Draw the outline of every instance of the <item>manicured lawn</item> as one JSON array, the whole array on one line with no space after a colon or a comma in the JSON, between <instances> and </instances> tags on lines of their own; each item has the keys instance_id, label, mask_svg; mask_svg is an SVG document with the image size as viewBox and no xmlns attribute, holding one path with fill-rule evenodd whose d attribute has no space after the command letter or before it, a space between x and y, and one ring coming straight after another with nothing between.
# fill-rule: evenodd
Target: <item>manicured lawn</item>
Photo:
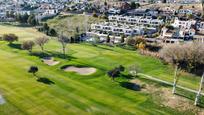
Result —
<instances>
[{"instance_id":1,"label":"manicured lawn","mask_svg":"<svg viewBox=\"0 0 204 115\"><path fill-rule=\"evenodd\" d=\"M141 69L143 73L157 77L172 82L173 70L170 66L162 64L162 62L156 59L140 55L134 51L130 51L115 47L104 46L100 45L96 47L88 44L71 44L67 46L68 59L63 59L59 56L61 51L59 42L52 40L46 45L45 49L47 53L55 57L55 59L61 62L60 64L52 67L44 64L38 56L28 55L28 52L17 48L8 46L6 42L0 42L0 94L3 95L6 100L5 104L0 106L0 113L3 115L15 115L30 114L34 115L39 114L46 114L53 115L58 114L62 115L73 114L128 114L139 114L143 115L148 114L182 114L176 110L156 104L149 94L142 92L129 90L120 86L120 81L128 81L124 78L120 78L113 82L106 74L107 71L119 65L124 65L126 68L133 64L137 64ZM94 67L98 70L95 74L87 76L82 76L75 73L64 72L59 68L65 65L77 65ZM20 36L32 35L24 38L34 38L41 34L37 32L30 34L31 31L27 31L27 28L19 28L8 26L0 26L0 33L8 32L12 32ZM39 72L37 76L47 78L55 83L50 85L36 81L36 78L27 72L28 68L32 65L35 65L39 67ZM182 85L197 89L199 78L186 75L179 81ZM40 52L40 48L36 46L33 52ZM16 31L22 29L20 34Z\"/></svg>"}]
</instances>

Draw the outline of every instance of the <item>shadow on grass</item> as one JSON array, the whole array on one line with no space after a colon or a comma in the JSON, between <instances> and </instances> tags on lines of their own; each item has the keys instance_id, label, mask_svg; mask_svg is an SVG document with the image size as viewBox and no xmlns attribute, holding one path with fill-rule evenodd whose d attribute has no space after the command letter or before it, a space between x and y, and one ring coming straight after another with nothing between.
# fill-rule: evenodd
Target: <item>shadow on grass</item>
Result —
<instances>
[{"instance_id":1,"label":"shadow on grass","mask_svg":"<svg viewBox=\"0 0 204 115\"><path fill-rule=\"evenodd\" d=\"M21 45L22 44L8 44L9 47L17 49L22 50Z\"/></svg>"},{"instance_id":2,"label":"shadow on grass","mask_svg":"<svg viewBox=\"0 0 204 115\"><path fill-rule=\"evenodd\" d=\"M19 24L6 22L5 23L1 23L1 25L9 26L22 27L34 27L28 24L22 24L24 23Z\"/></svg>"},{"instance_id":3,"label":"shadow on grass","mask_svg":"<svg viewBox=\"0 0 204 115\"><path fill-rule=\"evenodd\" d=\"M70 56L66 54L66 55L63 54L59 52L48 52L51 56L56 57L63 59L69 59L67 60L78 59L76 57Z\"/></svg>"},{"instance_id":4,"label":"shadow on grass","mask_svg":"<svg viewBox=\"0 0 204 115\"><path fill-rule=\"evenodd\" d=\"M49 79L45 77L41 77L37 79L37 81L45 84L49 85L56 84L54 82Z\"/></svg>"},{"instance_id":5,"label":"shadow on grass","mask_svg":"<svg viewBox=\"0 0 204 115\"><path fill-rule=\"evenodd\" d=\"M136 78L135 77L131 75L127 74L121 74L121 77L129 80L132 79Z\"/></svg>"},{"instance_id":6,"label":"shadow on grass","mask_svg":"<svg viewBox=\"0 0 204 115\"><path fill-rule=\"evenodd\" d=\"M32 54L30 55L35 56L40 58L51 57L55 57L63 59L67 59L70 60L75 59L77 58L67 55L64 56L62 53L56 52L52 52L48 51L50 52L32 52Z\"/></svg>"},{"instance_id":7,"label":"shadow on grass","mask_svg":"<svg viewBox=\"0 0 204 115\"><path fill-rule=\"evenodd\" d=\"M121 86L128 89L136 91L141 91L141 89L140 85L134 83L126 82L120 82L120 86Z\"/></svg>"},{"instance_id":8,"label":"shadow on grass","mask_svg":"<svg viewBox=\"0 0 204 115\"><path fill-rule=\"evenodd\" d=\"M112 51L114 50L109 48L103 47L98 45L97 48L98 48L106 50ZM112 47L114 46L110 46L108 47ZM108 46L108 45L107 44L107 46Z\"/></svg>"},{"instance_id":9,"label":"shadow on grass","mask_svg":"<svg viewBox=\"0 0 204 115\"><path fill-rule=\"evenodd\" d=\"M51 55L47 53L43 52L32 52L32 54L30 55L35 56L40 58L51 57Z\"/></svg>"},{"instance_id":10,"label":"shadow on grass","mask_svg":"<svg viewBox=\"0 0 204 115\"><path fill-rule=\"evenodd\" d=\"M138 79L139 79L144 82L146 83L153 84L158 87L164 87L168 88L173 87L171 85L163 83L156 81L144 78L139 76Z\"/></svg>"},{"instance_id":11,"label":"shadow on grass","mask_svg":"<svg viewBox=\"0 0 204 115\"><path fill-rule=\"evenodd\" d=\"M190 100L195 101L196 96L197 94L183 90L184 89L177 88L176 91L176 95L186 98ZM204 108L204 97L202 96L200 96L200 98L199 105L197 105L198 107L203 108Z\"/></svg>"}]
</instances>

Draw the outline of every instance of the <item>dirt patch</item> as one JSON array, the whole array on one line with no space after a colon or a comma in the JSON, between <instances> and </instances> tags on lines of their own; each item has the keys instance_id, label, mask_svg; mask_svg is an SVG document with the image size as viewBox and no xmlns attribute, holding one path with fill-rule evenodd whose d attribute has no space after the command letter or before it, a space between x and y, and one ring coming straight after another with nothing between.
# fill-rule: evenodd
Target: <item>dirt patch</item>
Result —
<instances>
[{"instance_id":1,"label":"dirt patch","mask_svg":"<svg viewBox=\"0 0 204 115\"><path fill-rule=\"evenodd\" d=\"M96 72L96 69L91 67L77 67L73 66L70 66L66 67L62 70L69 72L75 72L81 75L90 75Z\"/></svg>"},{"instance_id":2,"label":"dirt patch","mask_svg":"<svg viewBox=\"0 0 204 115\"><path fill-rule=\"evenodd\" d=\"M0 105L2 105L6 103L6 102L2 95L0 95Z\"/></svg>"},{"instance_id":3,"label":"dirt patch","mask_svg":"<svg viewBox=\"0 0 204 115\"><path fill-rule=\"evenodd\" d=\"M43 58L42 61L46 64L50 66L53 66L59 64L60 62L53 59L55 58L51 57L45 57L47 58Z\"/></svg>"},{"instance_id":4,"label":"dirt patch","mask_svg":"<svg viewBox=\"0 0 204 115\"><path fill-rule=\"evenodd\" d=\"M204 109L200 108L195 106L193 101L188 99L187 98L176 95L173 95L172 92L171 88L161 87L156 86L156 84L153 84L145 83L137 79L136 79L129 81L132 83L141 84L141 90L142 92L150 94L155 103L159 103L161 106L165 106L170 107L174 109L176 109L183 112L188 113L188 112L195 113L197 115L204 115Z\"/></svg>"}]
</instances>

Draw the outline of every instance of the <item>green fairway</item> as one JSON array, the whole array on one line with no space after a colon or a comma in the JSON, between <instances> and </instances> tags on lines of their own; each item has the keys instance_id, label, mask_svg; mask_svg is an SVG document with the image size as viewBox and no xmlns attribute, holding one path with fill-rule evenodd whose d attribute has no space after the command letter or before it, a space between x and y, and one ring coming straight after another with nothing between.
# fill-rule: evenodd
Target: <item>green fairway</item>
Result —
<instances>
[{"instance_id":1,"label":"green fairway","mask_svg":"<svg viewBox=\"0 0 204 115\"><path fill-rule=\"evenodd\" d=\"M120 86L120 81L126 81L126 78L118 78L114 83L106 74L107 71L119 65L123 65L127 68L131 65L135 64L140 67L143 73L168 81L173 81L173 68L167 65L164 65L160 60L149 57L139 55L137 52L125 50L117 47L111 47L100 45L96 47L88 44L69 44L67 48L67 52L69 56L66 60L59 57L61 53L61 45L55 40L51 40L45 47L46 52L55 57L56 60L60 61L60 64L53 66L49 66L43 63L39 57L28 55L29 52L18 49L18 47L11 47L5 42L0 42L0 93L5 98L6 103L0 106L0 115L17 115L28 114L34 115L38 114L43 115L53 115L57 114L62 115L75 114L79 115L90 114L135 114L139 115L152 114L158 115L161 114L167 115L168 114L183 114L177 110L155 103L150 94L138 91L129 90ZM43 35L30 28L26 28L6 26L0 26L0 34L9 33L14 33L24 40L28 38L34 38ZM93 67L97 69L97 72L91 75L84 76L71 72L65 72L59 68L65 65L76 65ZM181 85L195 89L198 87L199 77L193 77L188 74L182 74L181 80L179 82ZM39 66L39 72L36 74L41 77L47 78L55 84L49 85L36 81L36 79L33 75L28 73L28 68L32 65ZM34 52L41 52L39 47L35 46Z\"/></svg>"},{"instance_id":2,"label":"green fairway","mask_svg":"<svg viewBox=\"0 0 204 115\"><path fill-rule=\"evenodd\" d=\"M0 25L0 36L4 35L2 34L7 34L14 33L21 39L18 39L22 41L25 40L31 40L38 37L45 35L32 28L28 27L16 27L12 26L12 27L8 25Z\"/></svg>"}]
</instances>

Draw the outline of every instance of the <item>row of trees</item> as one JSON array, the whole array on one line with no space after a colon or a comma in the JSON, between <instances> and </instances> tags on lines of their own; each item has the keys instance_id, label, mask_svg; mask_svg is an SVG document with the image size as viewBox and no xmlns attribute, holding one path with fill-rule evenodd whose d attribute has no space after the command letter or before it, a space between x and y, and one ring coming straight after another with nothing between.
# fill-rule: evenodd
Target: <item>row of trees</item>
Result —
<instances>
[{"instance_id":1,"label":"row of trees","mask_svg":"<svg viewBox=\"0 0 204 115\"><path fill-rule=\"evenodd\" d=\"M34 26L39 25L39 21L37 20L35 15L33 14L29 15L26 13L22 15L20 14L16 14L15 16L15 20L20 23L28 24Z\"/></svg>"},{"instance_id":2,"label":"row of trees","mask_svg":"<svg viewBox=\"0 0 204 115\"><path fill-rule=\"evenodd\" d=\"M40 37L38 38L34 39L36 40L31 40L23 41L22 45L21 43L21 48L25 50L28 50L30 54L31 52L32 54L32 50L34 46L34 45L38 45L41 49L43 53L44 49L44 47L47 42L48 44L49 38L45 37ZM62 34L61 35L57 37L59 43L61 44L64 57L65 59L66 55L66 48L67 44L71 41L70 40L69 38ZM14 34L4 34L2 38L1 39L1 40L6 41L10 44L13 44L13 42L18 41L18 36L17 36Z\"/></svg>"},{"instance_id":3,"label":"row of trees","mask_svg":"<svg viewBox=\"0 0 204 115\"><path fill-rule=\"evenodd\" d=\"M44 46L47 42L48 44L49 39L46 37L40 37L38 38L33 41L29 40L30 41L24 41L21 46L22 49L27 50L31 53L32 53L33 46L36 44L37 45L41 48L42 52L44 51ZM65 59L66 55L66 47L70 40L70 39L62 34L62 36L61 34L58 38L58 41L61 45L62 47L62 51Z\"/></svg>"},{"instance_id":4,"label":"row of trees","mask_svg":"<svg viewBox=\"0 0 204 115\"><path fill-rule=\"evenodd\" d=\"M39 25L43 25L37 29L39 30L37 31L45 33L46 35L53 36L57 36L57 34L56 30L50 27L47 23L44 23Z\"/></svg>"},{"instance_id":5,"label":"row of trees","mask_svg":"<svg viewBox=\"0 0 204 115\"><path fill-rule=\"evenodd\" d=\"M56 30L50 27L49 26L47 23L40 23L36 17L36 16L37 15L33 14L28 15L28 13L24 13L23 15L19 13L17 14L16 14L12 11L8 12L7 12L6 16L9 18L13 18L18 22L22 24L28 24L32 26L38 26L38 31L43 32L47 35L52 36L57 36L57 34Z\"/></svg>"},{"instance_id":6,"label":"row of trees","mask_svg":"<svg viewBox=\"0 0 204 115\"><path fill-rule=\"evenodd\" d=\"M187 44L173 44L165 46L160 52L160 54L161 58L165 60L165 61L175 65L177 65L181 68L187 70L189 72L197 74L202 74L204 67L204 48L203 44L199 43L189 43Z\"/></svg>"},{"instance_id":7,"label":"row of trees","mask_svg":"<svg viewBox=\"0 0 204 115\"><path fill-rule=\"evenodd\" d=\"M30 15L27 13L22 14L18 13L14 13L13 11L7 11L6 13L6 17L9 18L14 18L17 22L25 24L29 24L30 25L35 26L39 25L39 22L36 17L35 14L30 14Z\"/></svg>"}]
</instances>

